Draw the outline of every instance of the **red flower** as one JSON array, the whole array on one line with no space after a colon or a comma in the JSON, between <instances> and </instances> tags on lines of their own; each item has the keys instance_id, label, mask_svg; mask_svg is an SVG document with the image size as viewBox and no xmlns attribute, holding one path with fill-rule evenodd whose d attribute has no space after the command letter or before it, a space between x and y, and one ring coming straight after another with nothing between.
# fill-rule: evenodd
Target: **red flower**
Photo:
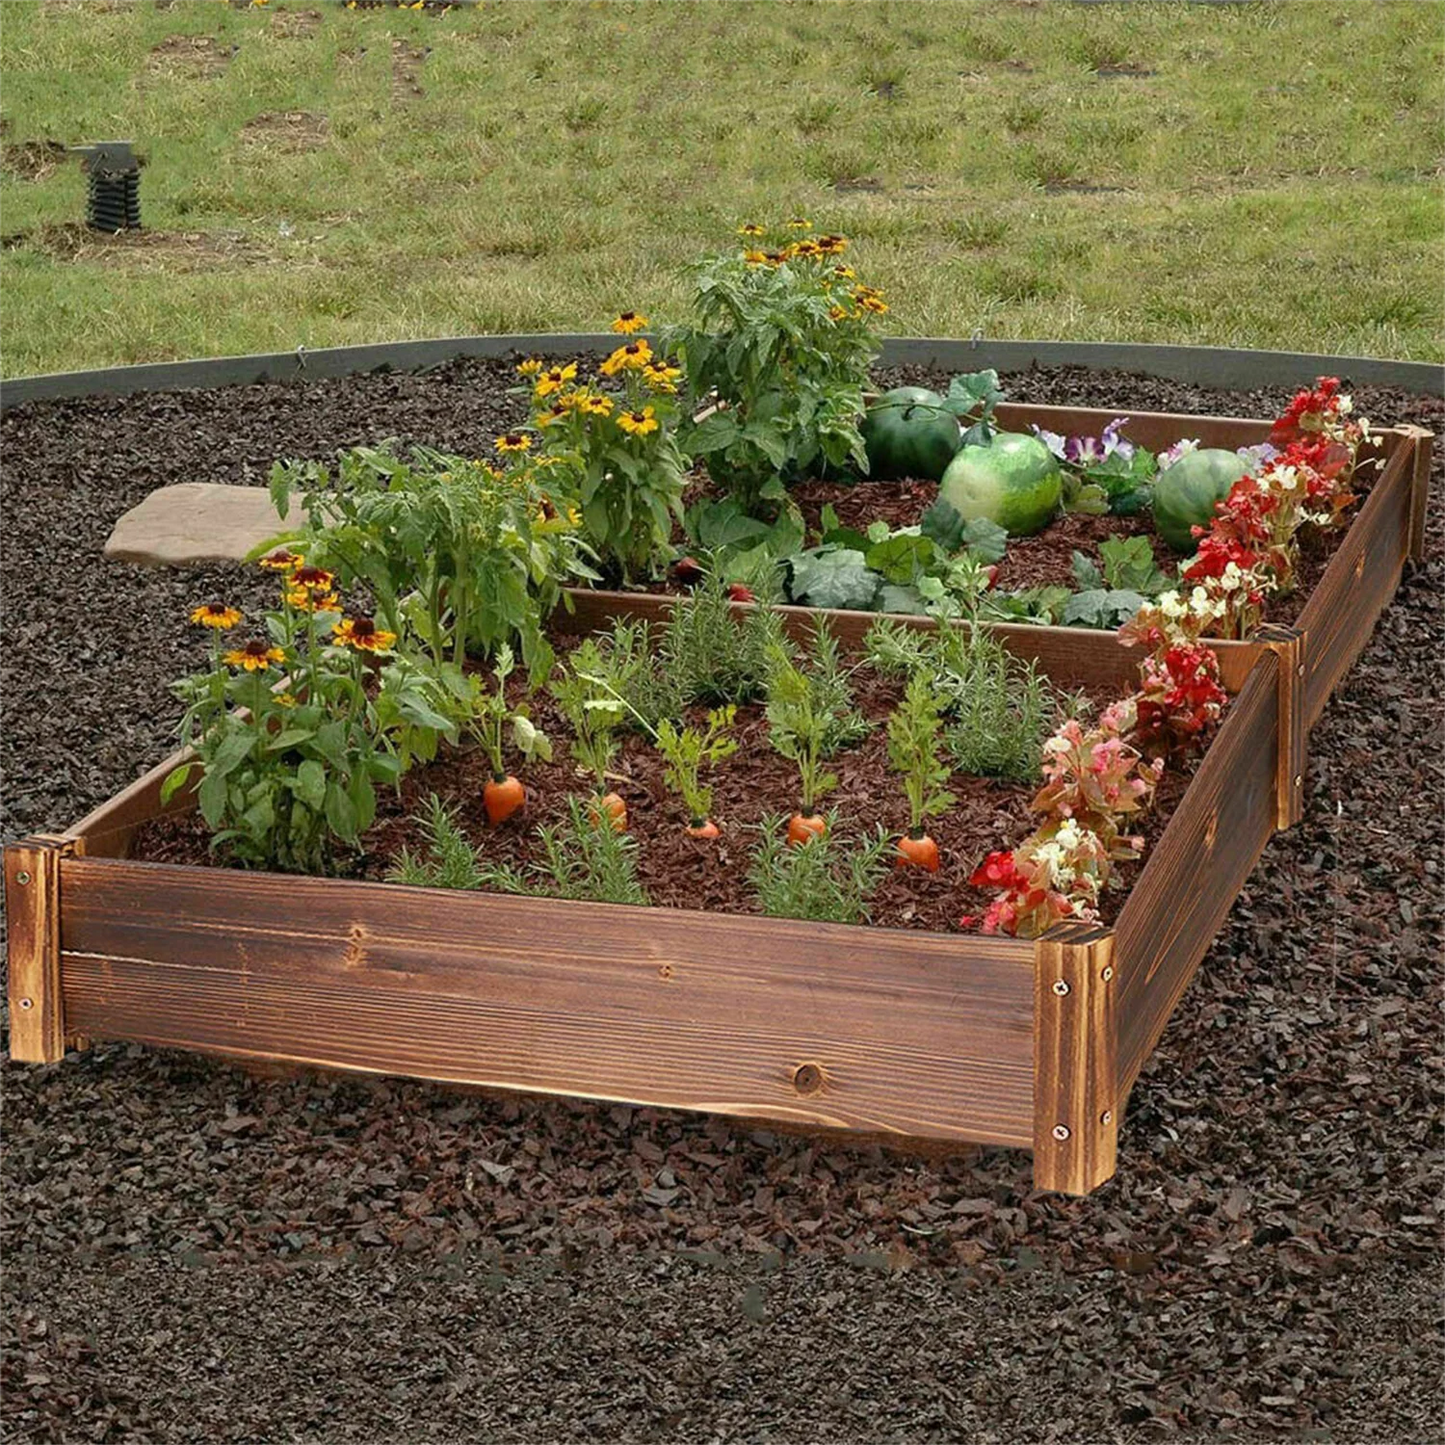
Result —
<instances>
[{"instance_id":1,"label":"red flower","mask_svg":"<svg viewBox=\"0 0 1445 1445\"><path fill-rule=\"evenodd\" d=\"M970 880L972 886L980 888L1009 888L1021 881L1015 867L1014 855L1011 851L992 852L975 871Z\"/></svg>"}]
</instances>

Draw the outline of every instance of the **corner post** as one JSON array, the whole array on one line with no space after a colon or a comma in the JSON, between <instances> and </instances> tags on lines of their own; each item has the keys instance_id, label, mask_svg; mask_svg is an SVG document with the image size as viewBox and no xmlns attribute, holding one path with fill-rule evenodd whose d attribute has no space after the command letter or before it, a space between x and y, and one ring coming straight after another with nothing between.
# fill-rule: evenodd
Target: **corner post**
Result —
<instances>
[{"instance_id":1,"label":"corner post","mask_svg":"<svg viewBox=\"0 0 1445 1445\"><path fill-rule=\"evenodd\" d=\"M1278 746L1276 780L1276 830L1283 830L1302 820L1304 810L1304 783L1307 761L1307 737L1304 689L1306 675L1305 652L1306 635L1297 628L1268 624L1258 629L1255 639L1275 654L1277 666L1278 710Z\"/></svg>"},{"instance_id":2,"label":"corner post","mask_svg":"<svg viewBox=\"0 0 1445 1445\"><path fill-rule=\"evenodd\" d=\"M1079 1195L1089 1192L1114 1174L1120 1106L1115 998L1119 983L1114 972L1114 931L1090 925L1064 923L1048 931L1036 942L1034 1005L1034 1109L1033 1176L1035 1188Z\"/></svg>"},{"instance_id":3,"label":"corner post","mask_svg":"<svg viewBox=\"0 0 1445 1445\"><path fill-rule=\"evenodd\" d=\"M1407 540L1406 560L1417 564L1424 560L1426 517L1428 504L1430 468L1435 433L1415 425L1407 425L1399 428L1410 437L1413 450L1410 510Z\"/></svg>"},{"instance_id":4,"label":"corner post","mask_svg":"<svg viewBox=\"0 0 1445 1445\"><path fill-rule=\"evenodd\" d=\"M71 852L74 844L68 839L46 835L28 837L6 847L4 855L5 894L8 925L8 989L11 1058L17 1062L46 1063L58 1061L64 1056L65 1042L60 973L60 859Z\"/></svg>"}]
</instances>

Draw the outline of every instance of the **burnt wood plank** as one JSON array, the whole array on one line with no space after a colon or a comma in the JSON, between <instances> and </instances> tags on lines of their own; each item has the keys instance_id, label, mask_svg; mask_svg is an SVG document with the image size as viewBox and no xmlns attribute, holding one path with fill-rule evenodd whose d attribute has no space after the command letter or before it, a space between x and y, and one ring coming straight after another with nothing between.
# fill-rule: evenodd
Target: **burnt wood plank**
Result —
<instances>
[{"instance_id":1,"label":"burnt wood plank","mask_svg":"<svg viewBox=\"0 0 1445 1445\"><path fill-rule=\"evenodd\" d=\"M1065 435L1100 435L1109 422L1122 416L1130 419L1123 433L1130 440L1158 453L1183 438L1197 439L1201 446L1232 449L1265 441L1273 425L1271 420L1184 414L1160 413L1119 408L1107 409L1001 402L995 412L998 428L1027 434L1033 426Z\"/></svg>"},{"instance_id":2,"label":"burnt wood plank","mask_svg":"<svg viewBox=\"0 0 1445 1445\"><path fill-rule=\"evenodd\" d=\"M1033 1180L1036 1188L1085 1195L1115 1173L1119 1107L1114 934L1108 929L1065 923L1044 934L1036 943L1035 996L1035 1092Z\"/></svg>"},{"instance_id":3,"label":"burnt wood plank","mask_svg":"<svg viewBox=\"0 0 1445 1445\"><path fill-rule=\"evenodd\" d=\"M1424 560L1426 524L1434 434L1426 429L1411 425L1400 429L1411 439L1414 451L1411 507L1408 546L1408 559L1417 564Z\"/></svg>"},{"instance_id":4,"label":"burnt wood plank","mask_svg":"<svg viewBox=\"0 0 1445 1445\"><path fill-rule=\"evenodd\" d=\"M11 1059L31 1063L55 1062L64 1056L65 1026L61 991L59 877L61 856L71 846L64 839L36 835L5 847L4 858Z\"/></svg>"},{"instance_id":5,"label":"burnt wood plank","mask_svg":"<svg viewBox=\"0 0 1445 1445\"><path fill-rule=\"evenodd\" d=\"M1033 947L1020 942L720 915L442 892L396 886L85 859L67 860L62 909L63 993L73 1027L98 1036L254 1057L943 1139L1028 1146L1033 1140Z\"/></svg>"},{"instance_id":6,"label":"burnt wood plank","mask_svg":"<svg viewBox=\"0 0 1445 1445\"><path fill-rule=\"evenodd\" d=\"M1410 545L1412 510L1415 492L1414 448L1397 445L1297 621L1305 636L1305 725L1310 728L1323 710L1337 684L1364 647L1379 616L1396 591Z\"/></svg>"},{"instance_id":7,"label":"burnt wood plank","mask_svg":"<svg viewBox=\"0 0 1445 1445\"><path fill-rule=\"evenodd\" d=\"M1256 632L1257 640L1276 654L1277 661L1278 711L1280 737L1276 761L1277 829L1286 829L1303 817L1308 734L1305 724L1304 693L1306 637L1300 629L1267 623Z\"/></svg>"},{"instance_id":8,"label":"burnt wood plank","mask_svg":"<svg viewBox=\"0 0 1445 1445\"><path fill-rule=\"evenodd\" d=\"M1159 842L1155 845L1117 920L1115 946L1118 981L1120 1100L1126 1095L1276 826L1279 704L1278 658L1267 651L1225 720Z\"/></svg>"}]
</instances>

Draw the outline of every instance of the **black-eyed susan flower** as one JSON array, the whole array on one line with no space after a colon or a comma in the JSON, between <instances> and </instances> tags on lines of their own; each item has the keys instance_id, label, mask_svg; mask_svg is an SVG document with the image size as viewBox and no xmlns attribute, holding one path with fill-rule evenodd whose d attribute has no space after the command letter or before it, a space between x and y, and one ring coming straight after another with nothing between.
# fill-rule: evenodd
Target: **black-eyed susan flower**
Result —
<instances>
[{"instance_id":1,"label":"black-eyed susan flower","mask_svg":"<svg viewBox=\"0 0 1445 1445\"><path fill-rule=\"evenodd\" d=\"M604 417L610 415L614 408L614 403L611 397L601 393L587 395L582 405L582 409L586 415Z\"/></svg>"},{"instance_id":2,"label":"black-eyed susan flower","mask_svg":"<svg viewBox=\"0 0 1445 1445\"><path fill-rule=\"evenodd\" d=\"M867 296L858 298L859 304L862 308L875 314L886 314L890 309L886 303L882 300L880 295L875 293Z\"/></svg>"},{"instance_id":3,"label":"black-eyed susan flower","mask_svg":"<svg viewBox=\"0 0 1445 1445\"><path fill-rule=\"evenodd\" d=\"M788 250L776 250L763 253L763 262L770 266L776 267L785 263L789 258Z\"/></svg>"},{"instance_id":4,"label":"black-eyed susan flower","mask_svg":"<svg viewBox=\"0 0 1445 1445\"><path fill-rule=\"evenodd\" d=\"M535 424L540 428L552 425L566 417L570 408L559 400L546 410L538 413L534 417Z\"/></svg>"},{"instance_id":5,"label":"black-eyed susan flower","mask_svg":"<svg viewBox=\"0 0 1445 1445\"><path fill-rule=\"evenodd\" d=\"M739 227L737 234L741 236L754 239L763 237L766 233L764 227L755 223L746 223Z\"/></svg>"},{"instance_id":6,"label":"black-eyed susan flower","mask_svg":"<svg viewBox=\"0 0 1445 1445\"><path fill-rule=\"evenodd\" d=\"M748 267L758 267L768 264L768 254L761 250L751 249L744 252L743 258Z\"/></svg>"},{"instance_id":7,"label":"black-eyed susan flower","mask_svg":"<svg viewBox=\"0 0 1445 1445\"><path fill-rule=\"evenodd\" d=\"M389 651L396 641L396 634L378 627L372 618L360 616L340 620L333 626L333 635L339 644L360 651L376 653Z\"/></svg>"},{"instance_id":8,"label":"black-eyed susan flower","mask_svg":"<svg viewBox=\"0 0 1445 1445\"><path fill-rule=\"evenodd\" d=\"M849 242L847 238L837 234L830 234L817 238L816 242L819 254L827 256L839 255L848 248Z\"/></svg>"},{"instance_id":9,"label":"black-eyed susan flower","mask_svg":"<svg viewBox=\"0 0 1445 1445\"><path fill-rule=\"evenodd\" d=\"M634 369L639 370L654 356L647 340L635 340L614 351L601 365L599 369L604 375L613 376L624 370Z\"/></svg>"},{"instance_id":10,"label":"black-eyed susan flower","mask_svg":"<svg viewBox=\"0 0 1445 1445\"><path fill-rule=\"evenodd\" d=\"M304 565L304 557L300 554L283 547L260 559L259 564L262 568L275 571L291 571Z\"/></svg>"},{"instance_id":11,"label":"black-eyed susan flower","mask_svg":"<svg viewBox=\"0 0 1445 1445\"><path fill-rule=\"evenodd\" d=\"M516 369L519 374L525 377L537 376L544 370L545 364L542 358L533 356L526 359L519 363Z\"/></svg>"},{"instance_id":12,"label":"black-eyed susan flower","mask_svg":"<svg viewBox=\"0 0 1445 1445\"><path fill-rule=\"evenodd\" d=\"M831 275L838 280L852 280L856 279L856 273L852 267L841 264L832 268Z\"/></svg>"},{"instance_id":13,"label":"black-eyed susan flower","mask_svg":"<svg viewBox=\"0 0 1445 1445\"><path fill-rule=\"evenodd\" d=\"M790 229L804 231L812 229L812 222L806 218L796 217L790 219L787 223Z\"/></svg>"},{"instance_id":14,"label":"black-eyed susan flower","mask_svg":"<svg viewBox=\"0 0 1445 1445\"><path fill-rule=\"evenodd\" d=\"M646 329L649 324L648 318L634 311L623 311L612 323L612 330L618 334L631 335Z\"/></svg>"},{"instance_id":15,"label":"black-eyed susan flower","mask_svg":"<svg viewBox=\"0 0 1445 1445\"><path fill-rule=\"evenodd\" d=\"M654 407L647 405L640 410L624 411L618 415L617 424L621 430L635 436L644 436L658 429L659 424L654 414Z\"/></svg>"},{"instance_id":16,"label":"black-eyed susan flower","mask_svg":"<svg viewBox=\"0 0 1445 1445\"><path fill-rule=\"evenodd\" d=\"M680 368L668 365L665 361L655 360L646 365L641 371L645 383L652 391L662 394L674 394L677 390L677 382L681 375Z\"/></svg>"},{"instance_id":17,"label":"black-eyed susan flower","mask_svg":"<svg viewBox=\"0 0 1445 1445\"><path fill-rule=\"evenodd\" d=\"M224 662L229 666L251 672L263 671L286 661L284 652L263 638L249 640L242 648L228 651L223 656Z\"/></svg>"},{"instance_id":18,"label":"black-eyed susan flower","mask_svg":"<svg viewBox=\"0 0 1445 1445\"><path fill-rule=\"evenodd\" d=\"M305 612L338 611L340 604L338 596L333 592L316 592L303 587L292 587L287 590L286 601L294 609Z\"/></svg>"},{"instance_id":19,"label":"black-eyed susan flower","mask_svg":"<svg viewBox=\"0 0 1445 1445\"><path fill-rule=\"evenodd\" d=\"M275 703L280 707L289 709L298 706L298 701L294 694L288 691L284 691L274 695Z\"/></svg>"},{"instance_id":20,"label":"black-eyed susan flower","mask_svg":"<svg viewBox=\"0 0 1445 1445\"><path fill-rule=\"evenodd\" d=\"M334 574L329 570L316 566L301 566L294 569L286 580L287 589L317 594L331 593L335 583Z\"/></svg>"},{"instance_id":21,"label":"black-eyed susan flower","mask_svg":"<svg viewBox=\"0 0 1445 1445\"><path fill-rule=\"evenodd\" d=\"M563 366L552 367L539 375L534 387L534 394L538 399L542 399L560 390L576 377L577 369L576 364L570 363Z\"/></svg>"},{"instance_id":22,"label":"black-eyed susan flower","mask_svg":"<svg viewBox=\"0 0 1445 1445\"><path fill-rule=\"evenodd\" d=\"M231 629L241 621L243 615L240 610L220 602L211 602L195 607L190 614L191 623L219 631Z\"/></svg>"},{"instance_id":23,"label":"black-eyed susan flower","mask_svg":"<svg viewBox=\"0 0 1445 1445\"><path fill-rule=\"evenodd\" d=\"M523 452L527 451L532 446L532 439L530 435L520 432L509 432L496 438L494 444L497 452L503 454Z\"/></svg>"},{"instance_id":24,"label":"black-eyed susan flower","mask_svg":"<svg viewBox=\"0 0 1445 1445\"><path fill-rule=\"evenodd\" d=\"M831 320L838 322L848 319L855 319L860 314L840 305L835 305L830 308L828 315Z\"/></svg>"},{"instance_id":25,"label":"black-eyed susan flower","mask_svg":"<svg viewBox=\"0 0 1445 1445\"><path fill-rule=\"evenodd\" d=\"M786 250L790 258L814 258L821 254L816 243L810 239L805 238L789 246Z\"/></svg>"}]
</instances>

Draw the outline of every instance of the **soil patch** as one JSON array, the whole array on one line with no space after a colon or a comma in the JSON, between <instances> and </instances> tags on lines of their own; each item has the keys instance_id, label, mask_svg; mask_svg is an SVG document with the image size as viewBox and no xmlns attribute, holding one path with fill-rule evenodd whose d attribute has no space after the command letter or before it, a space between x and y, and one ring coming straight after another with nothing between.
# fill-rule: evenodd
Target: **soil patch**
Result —
<instances>
[{"instance_id":1,"label":"soil patch","mask_svg":"<svg viewBox=\"0 0 1445 1445\"><path fill-rule=\"evenodd\" d=\"M5 173L23 180L32 181L42 179L63 165L73 161L78 167L80 158L69 155L65 144L55 141L44 140L4 144L0 149L0 167Z\"/></svg>"},{"instance_id":2,"label":"soil patch","mask_svg":"<svg viewBox=\"0 0 1445 1445\"><path fill-rule=\"evenodd\" d=\"M169 37L152 48L147 58L146 68L150 74L166 79L184 78L209 79L224 74L238 48L215 37L205 36L178 35Z\"/></svg>"},{"instance_id":3,"label":"soil patch","mask_svg":"<svg viewBox=\"0 0 1445 1445\"><path fill-rule=\"evenodd\" d=\"M318 149L326 143L330 125L326 117L305 111L262 112L245 124L240 131L244 140L257 146L285 152L304 152Z\"/></svg>"},{"instance_id":4,"label":"soil patch","mask_svg":"<svg viewBox=\"0 0 1445 1445\"><path fill-rule=\"evenodd\" d=\"M431 48L412 46L394 37L391 42L391 96L394 101L408 101L424 94L420 81L422 69Z\"/></svg>"},{"instance_id":5,"label":"soil patch","mask_svg":"<svg viewBox=\"0 0 1445 1445\"><path fill-rule=\"evenodd\" d=\"M316 34L322 25L321 11L315 9L295 11L282 9L275 12L271 24L271 32L281 38L292 39L306 38Z\"/></svg>"},{"instance_id":6,"label":"soil patch","mask_svg":"<svg viewBox=\"0 0 1445 1445\"><path fill-rule=\"evenodd\" d=\"M42 251L56 259L71 262L98 262L138 270L195 271L212 270L220 266L254 265L269 259L269 252L241 232L206 233L157 231L143 228L112 233L94 231L79 222L41 227L0 237L0 249L26 248Z\"/></svg>"}]
</instances>

